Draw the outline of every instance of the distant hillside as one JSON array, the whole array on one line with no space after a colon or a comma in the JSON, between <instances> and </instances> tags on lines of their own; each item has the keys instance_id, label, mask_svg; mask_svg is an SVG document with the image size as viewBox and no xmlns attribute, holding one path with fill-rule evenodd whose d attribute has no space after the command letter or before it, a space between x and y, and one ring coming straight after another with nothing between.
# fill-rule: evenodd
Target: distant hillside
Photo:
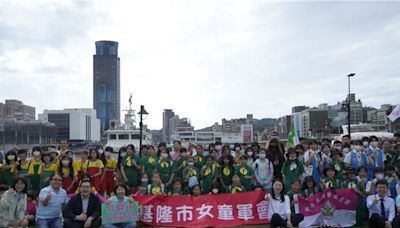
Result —
<instances>
[{"instance_id":1,"label":"distant hillside","mask_svg":"<svg viewBox=\"0 0 400 228\"><path fill-rule=\"evenodd\" d=\"M275 126L277 123L277 119L271 118L265 118L258 120L259 119L254 119L254 127L257 132L263 132L266 128L270 128ZM197 131L203 132L208 131L212 131L212 126L196 130Z\"/></svg>"}]
</instances>

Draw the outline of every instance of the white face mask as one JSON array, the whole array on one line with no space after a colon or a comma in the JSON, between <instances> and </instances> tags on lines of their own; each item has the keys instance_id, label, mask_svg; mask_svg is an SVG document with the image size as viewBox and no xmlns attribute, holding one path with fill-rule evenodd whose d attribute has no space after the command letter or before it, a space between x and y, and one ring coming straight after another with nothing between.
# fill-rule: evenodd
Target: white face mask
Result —
<instances>
[{"instance_id":1,"label":"white face mask","mask_svg":"<svg viewBox=\"0 0 400 228\"><path fill-rule=\"evenodd\" d=\"M222 147L221 145L217 145L216 147L215 145L215 149L219 151L223 148Z\"/></svg>"},{"instance_id":2,"label":"white face mask","mask_svg":"<svg viewBox=\"0 0 400 228\"><path fill-rule=\"evenodd\" d=\"M217 189L212 189L212 193L214 194L218 194L219 190Z\"/></svg>"},{"instance_id":3,"label":"white face mask","mask_svg":"<svg viewBox=\"0 0 400 228\"><path fill-rule=\"evenodd\" d=\"M103 154L103 150L101 149L99 149L98 152L99 154Z\"/></svg>"},{"instance_id":4,"label":"white face mask","mask_svg":"<svg viewBox=\"0 0 400 228\"><path fill-rule=\"evenodd\" d=\"M122 157L124 157L128 154L126 152L122 152L120 155Z\"/></svg>"},{"instance_id":5,"label":"white face mask","mask_svg":"<svg viewBox=\"0 0 400 228\"><path fill-rule=\"evenodd\" d=\"M382 174L377 174L376 177L378 180L382 180L384 177L384 175Z\"/></svg>"},{"instance_id":6,"label":"white face mask","mask_svg":"<svg viewBox=\"0 0 400 228\"><path fill-rule=\"evenodd\" d=\"M240 150L240 147L236 147L235 150L237 152L241 151Z\"/></svg>"},{"instance_id":7,"label":"white face mask","mask_svg":"<svg viewBox=\"0 0 400 228\"><path fill-rule=\"evenodd\" d=\"M342 152L345 154L347 154L349 152L349 148L344 148Z\"/></svg>"},{"instance_id":8,"label":"white face mask","mask_svg":"<svg viewBox=\"0 0 400 228\"><path fill-rule=\"evenodd\" d=\"M62 160L62 163L64 166L68 166L69 164L69 160Z\"/></svg>"},{"instance_id":9,"label":"white face mask","mask_svg":"<svg viewBox=\"0 0 400 228\"><path fill-rule=\"evenodd\" d=\"M188 162L189 167L190 166L194 166L194 162Z\"/></svg>"},{"instance_id":10,"label":"white face mask","mask_svg":"<svg viewBox=\"0 0 400 228\"><path fill-rule=\"evenodd\" d=\"M266 158L266 154L262 153L260 155L259 153L259 158L263 159Z\"/></svg>"},{"instance_id":11,"label":"white face mask","mask_svg":"<svg viewBox=\"0 0 400 228\"><path fill-rule=\"evenodd\" d=\"M363 146L366 147L368 147L369 144L366 140L364 143L363 141Z\"/></svg>"},{"instance_id":12,"label":"white face mask","mask_svg":"<svg viewBox=\"0 0 400 228\"><path fill-rule=\"evenodd\" d=\"M142 178L141 181L141 183L145 184L148 183L148 179Z\"/></svg>"},{"instance_id":13,"label":"white face mask","mask_svg":"<svg viewBox=\"0 0 400 228\"><path fill-rule=\"evenodd\" d=\"M371 141L371 145L374 147L377 147L378 146L378 142L376 141L372 142Z\"/></svg>"},{"instance_id":14,"label":"white face mask","mask_svg":"<svg viewBox=\"0 0 400 228\"><path fill-rule=\"evenodd\" d=\"M34 150L33 155L37 157L40 156L41 152L40 154L40 151L35 151Z\"/></svg>"},{"instance_id":15,"label":"white face mask","mask_svg":"<svg viewBox=\"0 0 400 228\"><path fill-rule=\"evenodd\" d=\"M246 154L250 157L254 156L253 155L253 152L249 152Z\"/></svg>"},{"instance_id":16,"label":"white face mask","mask_svg":"<svg viewBox=\"0 0 400 228\"><path fill-rule=\"evenodd\" d=\"M111 152L107 151L106 150L105 155L106 157L110 157L111 156Z\"/></svg>"}]
</instances>

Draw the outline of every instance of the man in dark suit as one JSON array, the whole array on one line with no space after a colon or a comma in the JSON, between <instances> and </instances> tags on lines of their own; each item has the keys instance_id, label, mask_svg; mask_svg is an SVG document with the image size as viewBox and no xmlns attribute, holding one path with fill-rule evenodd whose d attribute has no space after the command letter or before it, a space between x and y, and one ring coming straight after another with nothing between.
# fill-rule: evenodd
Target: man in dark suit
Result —
<instances>
[{"instance_id":1,"label":"man in dark suit","mask_svg":"<svg viewBox=\"0 0 400 228\"><path fill-rule=\"evenodd\" d=\"M99 198L91 192L92 185L90 181L82 181L80 185L80 193L73 196L68 203L65 208L63 212L64 220L64 228L95 228L100 227L101 223L100 217L101 213L101 204Z\"/></svg>"}]
</instances>

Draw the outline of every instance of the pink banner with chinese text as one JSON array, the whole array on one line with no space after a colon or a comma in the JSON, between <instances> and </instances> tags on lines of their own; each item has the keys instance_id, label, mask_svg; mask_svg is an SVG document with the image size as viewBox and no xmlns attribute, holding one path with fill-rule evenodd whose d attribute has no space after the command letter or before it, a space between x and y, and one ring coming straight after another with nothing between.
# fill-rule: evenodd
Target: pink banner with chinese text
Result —
<instances>
[{"instance_id":1,"label":"pink banner with chinese text","mask_svg":"<svg viewBox=\"0 0 400 228\"><path fill-rule=\"evenodd\" d=\"M268 224L268 204L264 199L265 191L252 191L233 194L224 194L214 195L210 194L197 197L187 196L136 196L135 199L139 202L141 209L141 214L140 221L146 225L157 226L186 227L214 227L235 226L253 224Z\"/></svg>"}]
</instances>

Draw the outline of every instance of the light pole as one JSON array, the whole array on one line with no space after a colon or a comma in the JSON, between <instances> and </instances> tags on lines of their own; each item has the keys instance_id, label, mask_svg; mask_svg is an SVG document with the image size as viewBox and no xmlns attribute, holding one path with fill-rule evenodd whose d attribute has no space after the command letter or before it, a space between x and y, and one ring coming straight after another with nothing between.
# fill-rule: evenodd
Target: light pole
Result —
<instances>
[{"instance_id":1,"label":"light pole","mask_svg":"<svg viewBox=\"0 0 400 228\"><path fill-rule=\"evenodd\" d=\"M139 122L140 130L140 134L139 149L140 157L141 155L142 142L143 136L143 115L145 115L150 114L144 109L144 105L141 105L140 108L140 112L138 113L140 116L140 124Z\"/></svg>"},{"instance_id":2,"label":"light pole","mask_svg":"<svg viewBox=\"0 0 400 228\"><path fill-rule=\"evenodd\" d=\"M351 73L347 75L348 79L348 96L347 100L348 104L347 102L348 108L348 118L347 116L348 124L348 135L350 140L351 138L351 115L350 102L351 104L350 99L350 78L355 76L357 74L353 73Z\"/></svg>"}]
</instances>

